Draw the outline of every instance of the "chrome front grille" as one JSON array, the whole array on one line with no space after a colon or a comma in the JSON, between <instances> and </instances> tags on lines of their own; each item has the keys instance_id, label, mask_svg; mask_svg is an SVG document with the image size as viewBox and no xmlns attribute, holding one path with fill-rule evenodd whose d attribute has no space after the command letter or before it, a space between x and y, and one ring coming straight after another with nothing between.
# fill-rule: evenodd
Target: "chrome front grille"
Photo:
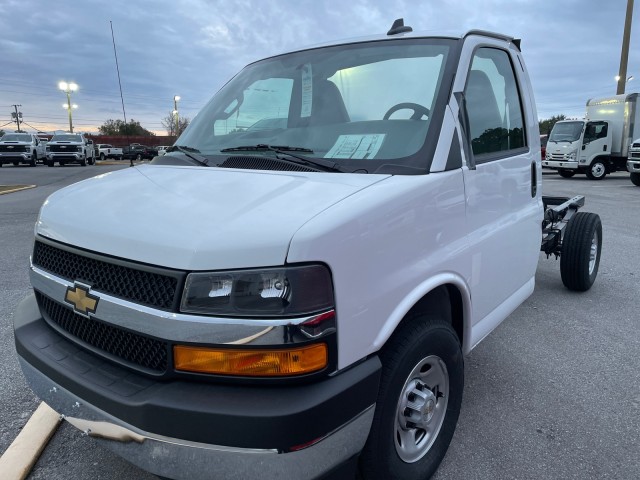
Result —
<instances>
[{"instance_id":1,"label":"chrome front grille","mask_svg":"<svg viewBox=\"0 0 640 480\"><path fill-rule=\"evenodd\" d=\"M37 267L71 281L81 281L89 285L94 289L131 302L169 311L176 311L179 300L179 287L182 285L185 273L151 267L115 259L65 246L58 246L36 240L33 253L32 262Z\"/></svg>"},{"instance_id":2,"label":"chrome front grille","mask_svg":"<svg viewBox=\"0 0 640 480\"><path fill-rule=\"evenodd\" d=\"M165 341L138 334L103 322L95 318L86 318L76 313L69 306L61 304L36 291L36 297L42 313L45 320L88 349L107 356L116 357L116 360L136 369L151 370L155 373L162 374L166 372L168 367L169 345Z\"/></svg>"}]
</instances>

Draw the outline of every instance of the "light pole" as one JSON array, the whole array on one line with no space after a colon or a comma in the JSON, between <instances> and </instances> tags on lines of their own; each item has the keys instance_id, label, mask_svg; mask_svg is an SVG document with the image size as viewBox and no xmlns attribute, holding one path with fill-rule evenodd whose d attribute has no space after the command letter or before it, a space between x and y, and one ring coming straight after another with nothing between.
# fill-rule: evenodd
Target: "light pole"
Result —
<instances>
[{"instance_id":1,"label":"light pole","mask_svg":"<svg viewBox=\"0 0 640 480\"><path fill-rule=\"evenodd\" d=\"M179 101L181 97L175 94L174 99L174 109L173 113L175 117L175 132L176 140L179 135L179 117L178 106L177 102Z\"/></svg>"},{"instance_id":2,"label":"light pole","mask_svg":"<svg viewBox=\"0 0 640 480\"><path fill-rule=\"evenodd\" d=\"M627 68L630 38L632 18L634 4L634 0L627 0L627 5L621 52L621 55L619 73L617 83L617 95L624 94L626 83L630 79L624 80L627 76Z\"/></svg>"},{"instance_id":3,"label":"light pole","mask_svg":"<svg viewBox=\"0 0 640 480\"><path fill-rule=\"evenodd\" d=\"M58 84L59 89L66 93L67 97L67 103L63 104L63 108L68 109L69 123L69 127L70 133L73 133L72 116L72 109L77 108L77 105L75 104L72 105L70 100L72 91L73 93L78 89L78 85L72 82L68 83L63 81Z\"/></svg>"}]
</instances>

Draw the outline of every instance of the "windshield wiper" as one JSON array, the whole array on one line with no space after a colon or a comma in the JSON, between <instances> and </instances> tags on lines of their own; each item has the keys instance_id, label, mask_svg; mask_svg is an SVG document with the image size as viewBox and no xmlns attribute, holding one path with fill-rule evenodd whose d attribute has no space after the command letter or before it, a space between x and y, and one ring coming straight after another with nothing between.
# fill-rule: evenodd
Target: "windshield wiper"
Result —
<instances>
[{"instance_id":1,"label":"windshield wiper","mask_svg":"<svg viewBox=\"0 0 640 480\"><path fill-rule=\"evenodd\" d=\"M173 145L167 149L167 153L168 152L178 151L182 153L186 156L204 166L209 166L209 160L205 157L201 155L197 155L201 152L197 149L192 147L186 146L177 145Z\"/></svg>"},{"instance_id":2,"label":"windshield wiper","mask_svg":"<svg viewBox=\"0 0 640 480\"><path fill-rule=\"evenodd\" d=\"M293 151L298 152L309 153L313 153L313 150L307 148L299 147L283 146L279 146L264 144L258 144L256 145L250 145L234 147L227 148L219 150L222 152L247 151L276 151L291 152Z\"/></svg>"},{"instance_id":3,"label":"windshield wiper","mask_svg":"<svg viewBox=\"0 0 640 480\"><path fill-rule=\"evenodd\" d=\"M341 166L334 162L320 158L308 158L304 156L291 153L292 152L309 153L313 153L313 150L301 147L281 146L262 144L252 145L232 147L219 150L222 152L251 151L271 151L275 153L277 159L285 161L295 164L315 167L320 168L326 171L330 171L346 173L351 173L352 171Z\"/></svg>"}]
</instances>

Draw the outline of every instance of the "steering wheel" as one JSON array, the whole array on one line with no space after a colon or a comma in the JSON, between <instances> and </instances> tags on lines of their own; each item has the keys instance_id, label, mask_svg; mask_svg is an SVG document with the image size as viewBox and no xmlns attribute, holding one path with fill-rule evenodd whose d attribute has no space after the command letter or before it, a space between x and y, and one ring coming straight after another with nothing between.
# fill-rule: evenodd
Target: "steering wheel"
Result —
<instances>
[{"instance_id":1,"label":"steering wheel","mask_svg":"<svg viewBox=\"0 0 640 480\"><path fill-rule=\"evenodd\" d=\"M416 103L406 102L408 103L400 103L390 108L384 115L383 120L388 120L392 114L399 110L410 109L414 111L414 114L409 118L412 120L420 120L424 116L430 117L430 111L428 108Z\"/></svg>"}]
</instances>

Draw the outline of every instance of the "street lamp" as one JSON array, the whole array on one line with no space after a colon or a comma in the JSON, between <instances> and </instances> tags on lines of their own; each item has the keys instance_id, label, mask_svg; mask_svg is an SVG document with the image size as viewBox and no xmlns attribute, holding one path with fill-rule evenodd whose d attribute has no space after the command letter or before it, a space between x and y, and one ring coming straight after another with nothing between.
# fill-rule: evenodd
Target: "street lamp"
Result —
<instances>
[{"instance_id":1,"label":"street lamp","mask_svg":"<svg viewBox=\"0 0 640 480\"><path fill-rule=\"evenodd\" d=\"M177 139L179 132L179 117L178 106L177 102L182 98L176 94L174 97L174 108L173 113L175 117L175 129L176 139Z\"/></svg>"},{"instance_id":2,"label":"street lamp","mask_svg":"<svg viewBox=\"0 0 640 480\"><path fill-rule=\"evenodd\" d=\"M70 99L71 93L77 91L78 85L73 82L69 83L62 81L58 84L59 89L66 93L67 97L67 103L62 106L68 110L69 122L69 127L70 133L73 133L72 116L72 109L77 108L77 105L75 104L72 105Z\"/></svg>"}]
</instances>

